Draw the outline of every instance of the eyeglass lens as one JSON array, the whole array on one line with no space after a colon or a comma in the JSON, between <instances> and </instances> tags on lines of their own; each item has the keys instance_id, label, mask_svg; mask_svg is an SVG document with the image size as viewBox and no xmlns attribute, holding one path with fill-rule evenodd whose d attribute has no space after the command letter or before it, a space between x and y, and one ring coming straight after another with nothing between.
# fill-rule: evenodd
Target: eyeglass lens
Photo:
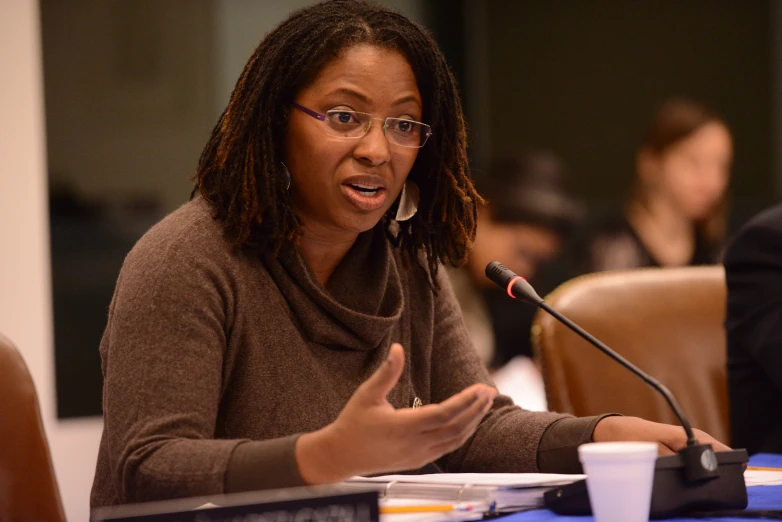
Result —
<instances>
[{"instance_id":1,"label":"eyeglass lens","mask_svg":"<svg viewBox=\"0 0 782 522\"><path fill-rule=\"evenodd\" d=\"M373 118L371 114L345 110L332 110L326 112L325 128L329 134L340 137L351 138L359 138L363 136L369 131ZM411 120L396 118L386 118L384 128L385 134L388 140L399 145L409 147L422 147L430 135L430 131L427 125Z\"/></svg>"}]
</instances>

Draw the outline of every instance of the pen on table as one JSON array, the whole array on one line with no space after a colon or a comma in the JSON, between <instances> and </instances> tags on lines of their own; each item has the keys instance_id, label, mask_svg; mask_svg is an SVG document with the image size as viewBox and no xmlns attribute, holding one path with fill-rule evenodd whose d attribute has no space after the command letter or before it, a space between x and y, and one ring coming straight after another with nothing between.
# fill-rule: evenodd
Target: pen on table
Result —
<instances>
[{"instance_id":1,"label":"pen on table","mask_svg":"<svg viewBox=\"0 0 782 522\"><path fill-rule=\"evenodd\" d=\"M755 466L749 466L748 465L747 470L756 471L765 471L782 472L782 468L761 467Z\"/></svg>"},{"instance_id":2,"label":"pen on table","mask_svg":"<svg viewBox=\"0 0 782 522\"><path fill-rule=\"evenodd\" d=\"M457 505L449 504L421 505L397 506L382 506L378 509L380 514L404 514L419 513L442 512L465 511L472 511L475 507L470 504L461 504Z\"/></svg>"}]
</instances>

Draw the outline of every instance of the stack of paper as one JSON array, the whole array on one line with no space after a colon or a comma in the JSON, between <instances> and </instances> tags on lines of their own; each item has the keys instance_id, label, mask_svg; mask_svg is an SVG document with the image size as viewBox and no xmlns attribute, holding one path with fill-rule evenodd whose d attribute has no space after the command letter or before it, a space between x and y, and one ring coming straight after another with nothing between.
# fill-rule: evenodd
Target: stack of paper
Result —
<instances>
[{"instance_id":1,"label":"stack of paper","mask_svg":"<svg viewBox=\"0 0 782 522\"><path fill-rule=\"evenodd\" d=\"M363 489L371 488L379 492L382 499L409 499L429 501L433 504L447 502L454 503L467 502L481 503L488 506L487 512L507 512L541 506L544 492L553 487L571 483L584 478L582 475L528 474L466 474L390 475L375 477L355 477L344 483L345 487Z\"/></svg>"},{"instance_id":2,"label":"stack of paper","mask_svg":"<svg viewBox=\"0 0 782 522\"><path fill-rule=\"evenodd\" d=\"M782 469L777 470L765 469L749 469L744 472L745 483L747 487L754 486L775 486L782 485Z\"/></svg>"}]
</instances>

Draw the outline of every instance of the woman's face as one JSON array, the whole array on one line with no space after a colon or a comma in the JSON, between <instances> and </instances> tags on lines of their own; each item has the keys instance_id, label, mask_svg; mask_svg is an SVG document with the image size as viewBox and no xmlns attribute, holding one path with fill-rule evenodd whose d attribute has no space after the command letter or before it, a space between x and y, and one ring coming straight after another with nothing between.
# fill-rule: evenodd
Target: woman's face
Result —
<instances>
[{"instance_id":1,"label":"woman's face","mask_svg":"<svg viewBox=\"0 0 782 522\"><path fill-rule=\"evenodd\" d=\"M384 135L383 121L374 120L368 133L361 138L353 139L336 137L325 133L324 126L328 124L292 108L286 134L284 159L291 175L290 189L294 206L307 231L322 235L349 233L353 235L369 230L375 226L397 198L418 154L418 149L389 143ZM312 83L300 91L294 99L297 104L322 114L336 108L372 114L376 118L394 117L422 121L423 107L415 77L407 60L401 53L369 45L357 45L347 49L321 70Z\"/></svg>"},{"instance_id":2,"label":"woman's face","mask_svg":"<svg viewBox=\"0 0 782 522\"><path fill-rule=\"evenodd\" d=\"M713 212L723 197L728 183L732 157L732 141L728 130L723 124L715 122L706 124L685 139L673 145L655 157L650 178L645 180L663 196L668 198L684 215L693 220L706 219Z\"/></svg>"}]
</instances>

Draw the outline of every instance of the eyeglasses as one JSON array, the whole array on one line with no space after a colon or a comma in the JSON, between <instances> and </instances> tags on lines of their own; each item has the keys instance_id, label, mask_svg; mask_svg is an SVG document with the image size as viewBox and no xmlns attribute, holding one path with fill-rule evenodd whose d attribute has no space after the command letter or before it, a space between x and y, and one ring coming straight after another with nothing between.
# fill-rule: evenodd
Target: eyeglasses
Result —
<instances>
[{"instance_id":1,"label":"eyeglasses","mask_svg":"<svg viewBox=\"0 0 782 522\"><path fill-rule=\"evenodd\" d=\"M404 147L419 148L423 147L432 133L431 127L426 124L407 119L397 118L375 118L371 114L342 109L330 110L322 114L295 103L290 103L293 107L308 115L325 123L323 127L326 133L332 136L350 139L358 139L364 137L369 131L374 120L384 121L383 129L386 139L390 142Z\"/></svg>"}]
</instances>

